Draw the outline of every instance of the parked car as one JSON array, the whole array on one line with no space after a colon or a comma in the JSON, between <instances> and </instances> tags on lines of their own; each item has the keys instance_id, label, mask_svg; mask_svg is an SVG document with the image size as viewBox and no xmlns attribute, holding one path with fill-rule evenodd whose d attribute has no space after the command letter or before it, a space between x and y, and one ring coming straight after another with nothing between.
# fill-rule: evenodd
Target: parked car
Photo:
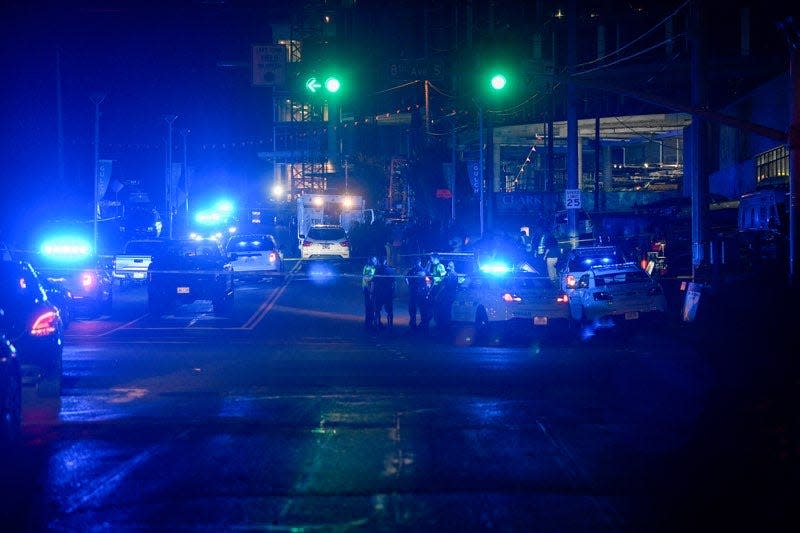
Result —
<instances>
[{"instance_id":1,"label":"parked car","mask_svg":"<svg viewBox=\"0 0 800 533\"><path fill-rule=\"evenodd\" d=\"M0 310L0 443L7 444L15 442L20 436L22 412L22 398L21 391L22 387L20 366L15 345L9 340L9 334L2 323L3 310Z\"/></svg>"},{"instance_id":2,"label":"parked car","mask_svg":"<svg viewBox=\"0 0 800 533\"><path fill-rule=\"evenodd\" d=\"M334 258L348 259L350 256L350 243L346 232L342 226L338 225L334 225L318 224L311 227L303 238L300 248L302 259L319 258L317 259Z\"/></svg>"},{"instance_id":3,"label":"parked car","mask_svg":"<svg viewBox=\"0 0 800 533\"><path fill-rule=\"evenodd\" d=\"M220 243L213 239L180 239L168 240L163 247L155 252L148 270L148 311L154 316L161 316L177 305L183 305L199 300L211 300L215 314L230 315L233 311L234 293L233 268Z\"/></svg>"},{"instance_id":4,"label":"parked car","mask_svg":"<svg viewBox=\"0 0 800 533\"><path fill-rule=\"evenodd\" d=\"M655 324L662 324L666 317L667 302L661 285L655 280L639 265L635 263L615 264L591 266L578 277L573 287L568 292L572 319L586 325L593 323L606 326L611 326L634 321L640 322L648 319Z\"/></svg>"},{"instance_id":5,"label":"parked car","mask_svg":"<svg viewBox=\"0 0 800 533\"><path fill-rule=\"evenodd\" d=\"M61 291L69 291L74 313L89 316L107 315L113 311L113 278L110 264L91 251L91 246L81 240L57 239L45 242L30 261L36 269L41 277L53 284L59 285Z\"/></svg>"},{"instance_id":6,"label":"parked car","mask_svg":"<svg viewBox=\"0 0 800 533\"><path fill-rule=\"evenodd\" d=\"M283 271L283 254L279 248L274 237L269 234L245 234L241 235L235 235L230 238L226 246L226 251L232 265L235 277L239 278L250 277L260 277L279 274Z\"/></svg>"},{"instance_id":7,"label":"parked car","mask_svg":"<svg viewBox=\"0 0 800 533\"><path fill-rule=\"evenodd\" d=\"M459 286L451 311L452 324L473 325L478 340L501 340L521 334L566 333L570 326L570 310L566 293L551 282L549 278L538 273L527 265L509 266L502 263L483 263L480 269L467 276Z\"/></svg>"},{"instance_id":8,"label":"parked car","mask_svg":"<svg viewBox=\"0 0 800 533\"><path fill-rule=\"evenodd\" d=\"M60 396L62 376L63 325L58 308L50 302L36 272L30 264L23 261L1 261L0 266L0 323L9 341L17 348L23 385L36 387L38 394L45 397Z\"/></svg>"},{"instance_id":9,"label":"parked car","mask_svg":"<svg viewBox=\"0 0 800 533\"><path fill-rule=\"evenodd\" d=\"M114 256L113 261L113 277L118 280L121 286L136 283L145 283L147 279L147 271L154 252L165 244L163 239L132 239L126 243L122 253Z\"/></svg>"}]
</instances>

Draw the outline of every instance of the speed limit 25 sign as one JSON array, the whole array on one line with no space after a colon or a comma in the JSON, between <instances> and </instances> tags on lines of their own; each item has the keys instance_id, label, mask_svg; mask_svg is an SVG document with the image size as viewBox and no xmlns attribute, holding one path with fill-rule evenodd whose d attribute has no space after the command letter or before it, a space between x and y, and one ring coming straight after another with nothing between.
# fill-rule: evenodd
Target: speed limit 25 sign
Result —
<instances>
[{"instance_id":1,"label":"speed limit 25 sign","mask_svg":"<svg viewBox=\"0 0 800 533\"><path fill-rule=\"evenodd\" d=\"M578 209L582 207L581 200L581 193L580 189L565 189L565 207L568 209Z\"/></svg>"}]
</instances>

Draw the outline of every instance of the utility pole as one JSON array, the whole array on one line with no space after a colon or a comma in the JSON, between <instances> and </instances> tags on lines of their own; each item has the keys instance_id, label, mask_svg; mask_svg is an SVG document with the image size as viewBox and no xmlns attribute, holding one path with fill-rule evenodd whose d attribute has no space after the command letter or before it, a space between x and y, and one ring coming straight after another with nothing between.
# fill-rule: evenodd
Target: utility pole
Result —
<instances>
[{"instance_id":1,"label":"utility pole","mask_svg":"<svg viewBox=\"0 0 800 533\"><path fill-rule=\"evenodd\" d=\"M95 93L90 96L90 100L95 104L95 120L94 143L94 172L93 217L93 253L98 253L98 237L99 185L99 124L100 114L99 107L107 95L100 93Z\"/></svg>"},{"instance_id":2,"label":"utility pole","mask_svg":"<svg viewBox=\"0 0 800 533\"><path fill-rule=\"evenodd\" d=\"M789 283L792 288L797 289L800 282L800 275L798 271L798 261L800 253L800 201L798 188L800 187L800 28L791 17L780 26L784 33L790 48L790 59L789 72L791 95L790 120L788 135L790 172L789 181Z\"/></svg>"},{"instance_id":3,"label":"utility pole","mask_svg":"<svg viewBox=\"0 0 800 533\"><path fill-rule=\"evenodd\" d=\"M183 154L184 158L183 163L184 187L185 199L185 213L187 224L189 219L189 196L190 182L188 164L187 138L190 130L185 128L180 130L180 132L183 138Z\"/></svg>"}]
</instances>

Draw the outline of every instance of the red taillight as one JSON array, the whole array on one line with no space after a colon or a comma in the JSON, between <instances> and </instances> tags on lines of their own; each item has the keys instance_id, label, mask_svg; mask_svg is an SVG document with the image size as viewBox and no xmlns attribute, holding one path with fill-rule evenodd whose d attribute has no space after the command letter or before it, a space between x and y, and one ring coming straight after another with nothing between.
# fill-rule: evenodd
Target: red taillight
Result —
<instances>
[{"instance_id":1,"label":"red taillight","mask_svg":"<svg viewBox=\"0 0 800 533\"><path fill-rule=\"evenodd\" d=\"M304 240L302 244L303 247L307 247L311 246L312 243L306 240Z\"/></svg>"},{"instance_id":2,"label":"red taillight","mask_svg":"<svg viewBox=\"0 0 800 533\"><path fill-rule=\"evenodd\" d=\"M47 311L36 318L30 332L32 336L46 336L51 334L56 331L56 327L58 322L58 313L53 311Z\"/></svg>"},{"instance_id":3,"label":"red taillight","mask_svg":"<svg viewBox=\"0 0 800 533\"><path fill-rule=\"evenodd\" d=\"M94 285L95 281L95 275L91 272L84 272L81 277L81 281L84 288L89 288Z\"/></svg>"},{"instance_id":4,"label":"red taillight","mask_svg":"<svg viewBox=\"0 0 800 533\"><path fill-rule=\"evenodd\" d=\"M341 246L348 248L349 248L350 244L349 241L345 240L346 241L341 241Z\"/></svg>"},{"instance_id":5,"label":"red taillight","mask_svg":"<svg viewBox=\"0 0 800 533\"><path fill-rule=\"evenodd\" d=\"M557 302L560 303L568 303L569 301L569 296L566 294L560 294L556 299Z\"/></svg>"},{"instance_id":6,"label":"red taillight","mask_svg":"<svg viewBox=\"0 0 800 533\"><path fill-rule=\"evenodd\" d=\"M570 274L565 277L565 279L566 287L571 288L575 288L576 284L576 281L575 276Z\"/></svg>"},{"instance_id":7,"label":"red taillight","mask_svg":"<svg viewBox=\"0 0 800 533\"><path fill-rule=\"evenodd\" d=\"M274 252L270 252L269 256L269 260L272 264L273 263L277 261L277 254Z\"/></svg>"}]
</instances>

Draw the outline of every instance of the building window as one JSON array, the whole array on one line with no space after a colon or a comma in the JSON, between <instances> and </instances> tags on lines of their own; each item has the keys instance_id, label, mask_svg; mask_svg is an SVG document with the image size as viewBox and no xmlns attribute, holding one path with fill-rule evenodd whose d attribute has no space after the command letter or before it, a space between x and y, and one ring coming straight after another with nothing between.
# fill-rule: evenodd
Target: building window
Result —
<instances>
[{"instance_id":1,"label":"building window","mask_svg":"<svg viewBox=\"0 0 800 533\"><path fill-rule=\"evenodd\" d=\"M787 145L783 145L763 153L756 156L756 174L757 184L768 178L773 178L788 179L789 175L789 151Z\"/></svg>"}]
</instances>

